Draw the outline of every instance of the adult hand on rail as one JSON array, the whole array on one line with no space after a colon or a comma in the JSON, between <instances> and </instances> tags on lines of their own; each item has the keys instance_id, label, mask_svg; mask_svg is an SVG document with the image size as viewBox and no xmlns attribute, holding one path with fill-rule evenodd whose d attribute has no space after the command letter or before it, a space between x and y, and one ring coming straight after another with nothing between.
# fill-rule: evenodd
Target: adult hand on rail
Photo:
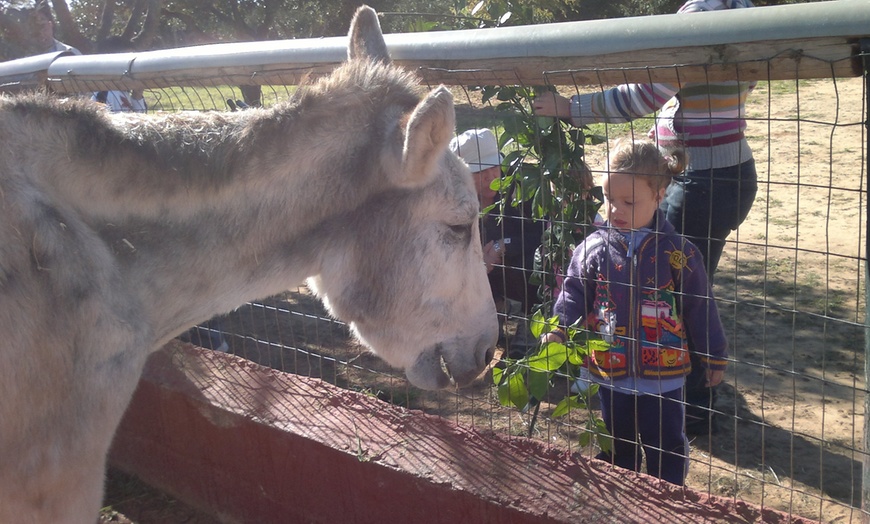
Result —
<instances>
[{"instance_id":1,"label":"adult hand on rail","mask_svg":"<svg viewBox=\"0 0 870 524\"><path fill-rule=\"evenodd\" d=\"M548 116L557 117L563 119L567 119L571 117L570 100L556 93L550 93L548 92L537 96L532 103L533 110L539 116Z\"/></svg>"}]
</instances>

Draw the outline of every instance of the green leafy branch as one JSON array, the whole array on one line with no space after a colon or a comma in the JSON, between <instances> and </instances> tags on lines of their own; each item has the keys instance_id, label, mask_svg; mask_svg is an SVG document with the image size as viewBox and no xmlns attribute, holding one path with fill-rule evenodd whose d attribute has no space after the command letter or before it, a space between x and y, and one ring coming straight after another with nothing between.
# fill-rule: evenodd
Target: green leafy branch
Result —
<instances>
[{"instance_id":1,"label":"green leafy branch","mask_svg":"<svg viewBox=\"0 0 870 524\"><path fill-rule=\"evenodd\" d=\"M508 151L503 162L507 167L507 175L494 181L492 187L500 192L502 199L494 205L503 210L505 206L519 207L525 203L531 203L532 219L547 220L549 224L536 255L534 271L530 276L531 283L539 286L539 308L548 310L553 298L547 291L557 288L557 273L568 265L574 247L592 231L592 225L604 198L601 188L592 184L591 172L584 162L585 145L601 143L603 137L586 133L584 129L570 126L558 119L536 116L531 108L535 97L552 95L554 87L496 86L485 86L480 89L483 103L494 103L496 109L503 114L503 131L499 136L499 148Z\"/></svg>"},{"instance_id":2,"label":"green leafy branch","mask_svg":"<svg viewBox=\"0 0 870 524\"><path fill-rule=\"evenodd\" d=\"M529 431L531 435L539 410L539 400L545 398L556 376L568 376L571 381L575 380L586 359L593 358L594 352L608 351L611 345L575 324L567 328L567 342L547 342L539 345L538 351L518 360L508 360L504 369L493 368L493 381L497 388L499 402L505 406L512 406L524 411L534 404L535 411ZM591 407L590 399L597 393L599 386L591 382L585 391L564 397L556 406L550 416L556 418L566 416L573 410L584 410L587 416L584 428L579 437L581 446L589 446L594 438L602 450L610 452L612 440L605 427L604 422ZM547 319L538 311L533 316L530 323L530 331L539 341L542 335L558 328L558 316Z\"/></svg>"},{"instance_id":3,"label":"green leafy branch","mask_svg":"<svg viewBox=\"0 0 870 524\"><path fill-rule=\"evenodd\" d=\"M532 106L535 97L552 95L554 87L485 86L480 88L483 103L492 103L503 115L503 131L499 136L499 146L506 153L503 165L507 167L505 176L493 182L492 188L498 190L502 197L494 206L526 206L533 213L528 219L547 220L548 226L536 255L531 281L539 286L539 303L530 322L531 333L537 338L557 327L556 317L545 319L544 312L552 310L553 292L558 286L557 276L568 266L573 250L592 230L592 225L603 200L600 187L594 187L590 171L584 161L585 144L602 142L602 137L586 134L584 129L570 126L558 119L535 116ZM545 397L557 373L573 381L577 379L584 359L593 352L610 348L601 339L589 338L587 332L572 326L566 343L545 343L535 353L518 360L507 359L505 369L494 369L493 376L500 403L525 411L535 407L529 430L531 436L540 408L539 400ZM587 447L595 437L602 449L610 449L610 440L603 422L590 407L589 399L597 392L598 386L593 384L587 391L561 399L550 416L555 418L564 416L573 410L585 410L587 414L586 431L581 431L580 444Z\"/></svg>"}]
</instances>

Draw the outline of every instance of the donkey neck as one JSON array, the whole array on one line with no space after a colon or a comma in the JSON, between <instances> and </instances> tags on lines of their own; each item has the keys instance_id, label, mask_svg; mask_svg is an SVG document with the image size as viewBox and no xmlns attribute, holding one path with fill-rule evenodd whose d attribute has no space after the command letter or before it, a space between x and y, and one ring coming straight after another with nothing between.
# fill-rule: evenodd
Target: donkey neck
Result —
<instances>
[{"instance_id":1,"label":"donkey neck","mask_svg":"<svg viewBox=\"0 0 870 524\"><path fill-rule=\"evenodd\" d=\"M153 154L163 148L149 135L152 119L125 123L141 135L140 142L122 143L120 148L103 151L98 166L86 156L73 163L77 172L55 175L56 198L73 209L113 251L122 279L143 305L159 344L193 324L227 311L247 301L277 293L317 273L322 259L344 231L335 225L336 217L355 209L385 187L375 174L379 161L357 149L348 154L347 148L357 148L348 135L332 141L321 135L284 129L280 135L256 129L258 118L271 118L267 112L254 112L238 120L186 114L188 126L201 126L208 122L223 129L212 130L221 142L209 145L211 154L197 166L188 156L160 157ZM176 144L181 140L164 121L160 137ZM340 160L348 156L362 161L353 164Z\"/></svg>"}]
</instances>

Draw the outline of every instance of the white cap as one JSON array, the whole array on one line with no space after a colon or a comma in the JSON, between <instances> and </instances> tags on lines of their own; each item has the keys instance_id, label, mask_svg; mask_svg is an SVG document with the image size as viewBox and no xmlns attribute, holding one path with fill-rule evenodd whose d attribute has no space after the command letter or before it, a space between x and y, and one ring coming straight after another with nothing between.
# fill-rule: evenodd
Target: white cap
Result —
<instances>
[{"instance_id":1,"label":"white cap","mask_svg":"<svg viewBox=\"0 0 870 524\"><path fill-rule=\"evenodd\" d=\"M500 166L503 157L499 151L497 140L492 131L484 128L467 130L451 140L449 148L467 163L472 172L477 172L495 166Z\"/></svg>"}]
</instances>

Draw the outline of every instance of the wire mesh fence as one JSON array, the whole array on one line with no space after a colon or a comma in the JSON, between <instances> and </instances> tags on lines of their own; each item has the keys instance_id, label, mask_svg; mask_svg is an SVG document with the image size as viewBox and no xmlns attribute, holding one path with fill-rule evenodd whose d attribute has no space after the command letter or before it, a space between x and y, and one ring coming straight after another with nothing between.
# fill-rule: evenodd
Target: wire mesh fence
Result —
<instances>
[{"instance_id":1,"label":"wire mesh fence","mask_svg":"<svg viewBox=\"0 0 870 524\"><path fill-rule=\"evenodd\" d=\"M747 220L728 238L713 287L730 347L729 367L714 408L719 422L714 434L693 436L688 486L698 490L739 499L826 522L854 521L860 514L864 413L864 249L866 206L865 90L862 78L760 82L748 103L749 137L759 169L759 193ZM501 406L489 372L468 388L438 393L416 390L350 339L345 325L330 319L304 287L259 303L245 305L219 321L232 353L285 371L318 377L405 407L426 411L481 430L545 440L550 446L594 456L598 448L579 444L588 418L582 409L556 419L549 416L569 390L571 378L558 374L536 414ZM499 113L490 105L481 104L479 90L457 89L459 128L499 127ZM586 159L599 181L609 143L622 135L646 135L647 127L598 125L597 132L608 137L608 142L586 148ZM528 318L523 312L503 312L505 337L499 348L504 351Z\"/></svg>"},{"instance_id":2,"label":"wire mesh fence","mask_svg":"<svg viewBox=\"0 0 870 524\"><path fill-rule=\"evenodd\" d=\"M693 437L688 486L702 491L742 499L798 515L833 522L856 519L860 505L864 384L863 369L864 297L863 258L866 210L865 87L861 78L760 82L748 102L749 138L759 169L759 195L746 221L728 239L713 285L731 348L729 367L715 407L719 422L716 434ZM288 372L318 377L411 409L418 409L487 431L541 439L556 447L595 456L597 448L579 444L586 420L582 409L557 419L548 416L568 391L570 378L559 376L536 416L500 404L489 373L467 389L436 393L416 390L351 339L344 324L331 319L303 287L259 303L245 305L218 322L232 353ZM480 90L456 88L459 130L475 127L500 128L502 115L490 104L480 103ZM586 159L598 181L606 163L607 146L620 136L646 136L649 122L629 125L598 125L589 131L608 137L604 143L586 146ZM195 90L186 105L193 108L207 100L219 111L232 96ZM503 351L527 315L505 311ZM276 87L265 91L277 100L291 93ZM159 96L151 92L156 100L182 97L178 92ZM570 90L600 89L581 85Z\"/></svg>"},{"instance_id":3,"label":"wire mesh fence","mask_svg":"<svg viewBox=\"0 0 870 524\"><path fill-rule=\"evenodd\" d=\"M703 492L743 500L795 515L830 522L858 522L862 517L862 466L866 453L863 441L866 389L864 372L866 227L867 213L867 96L865 78L840 76L842 63L831 63L829 77L783 79L783 73L753 78L757 83L746 104L747 139L754 153L758 175L758 194L746 220L728 237L713 286L730 349L728 370L713 409L717 415L717 426L692 438L687 486ZM421 410L485 432L542 440L554 448L595 457L599 446L584 439L590 414L599 413L596 405L553 418L553 410L569 392L574 377L557 372L536 409L521 410L501 405L490 369L468 388L436 392L418 390L352 339L346 325L329 317L318 301L304 286L241 307L201 327L195 342L216 348L225 342L229 353L290 373L314 377L411 409ZM144 93L149 112L242 110L247 105L271 106L293 98L294 85L266 84L254 88L220 84L221 75L204 76L177 86L168 75L162 86L154 79ZM504 101L486 97L480 86L503 85L504 69L417 69L426 82L449 82L456 101L457 129L489 128L501 135L514 108L500 107ZM625 124L592 124L585 129L584 158L598 186L606 169L609 148L621 137L646 137L653 118L641 118ZM660 78L665 72L626 65L625 69L553 71L553 82L564 96L606 90L620 74L626 80ZM511 344L527 330L529 312L509 305L501 308L504 333L497 356L505 356ZM710 70L707 62L667 66L667 76L679 79L684 71ZM765 70L754 60L728 62L733 66ZM110 86L127 89L134 80L119 79ZM539 295L518 297L534 305L543 302ZM525 264L515 268L530 278L533 269ZM503 154L520 145L508 143Z\"/></svg>"}]
</instances>

